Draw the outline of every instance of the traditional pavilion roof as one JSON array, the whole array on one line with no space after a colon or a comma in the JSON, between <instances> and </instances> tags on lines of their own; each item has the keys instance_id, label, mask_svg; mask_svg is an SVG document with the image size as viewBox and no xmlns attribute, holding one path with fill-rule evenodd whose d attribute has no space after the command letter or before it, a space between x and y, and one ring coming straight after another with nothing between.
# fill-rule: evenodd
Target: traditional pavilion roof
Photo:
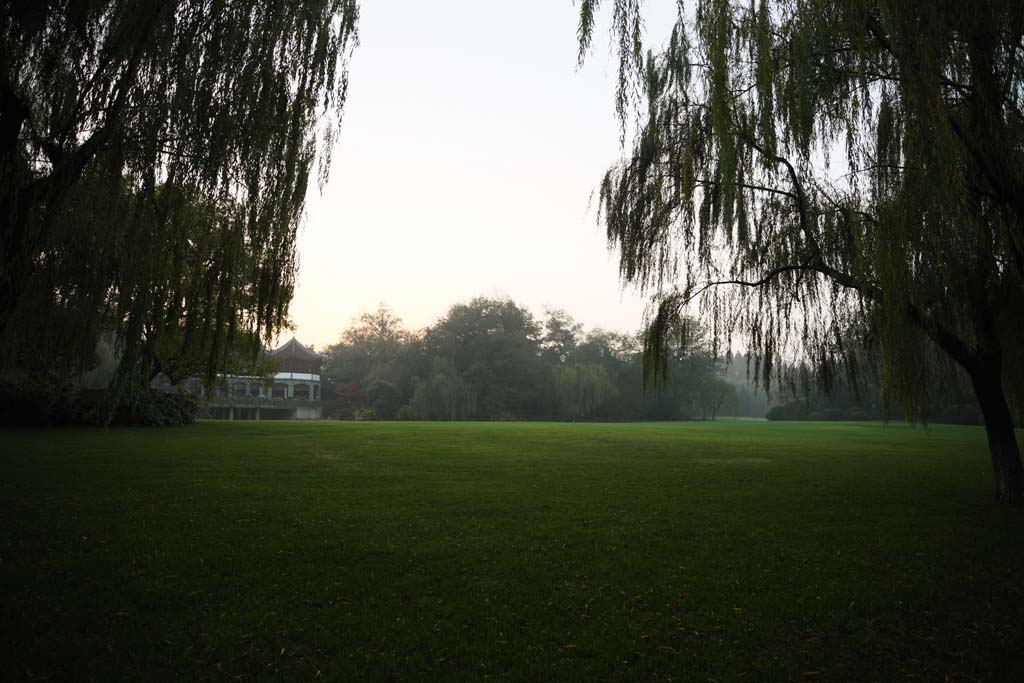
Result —
<instances>
[{"instance_id":1,"label":"traditional pavilion roof","mask_svg":"<svg viewBox=\"0 0 1024 683\"><path fill-rule=\"evenodd\" d=\"M305 346L298 341L294 336L293 338L275 350L271 352L271 356L282 360L289 359L297 359L313 361L320 361L319 355L310 348Z\"/></svg>"}]
</instances>

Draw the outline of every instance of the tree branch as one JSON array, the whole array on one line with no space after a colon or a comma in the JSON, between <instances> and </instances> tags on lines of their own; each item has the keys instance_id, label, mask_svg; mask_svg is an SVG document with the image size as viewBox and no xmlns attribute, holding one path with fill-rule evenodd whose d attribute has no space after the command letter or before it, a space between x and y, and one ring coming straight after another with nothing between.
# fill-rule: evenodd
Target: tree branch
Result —
<instances>
[{"instance_id":1,"label":"tree branch","mask_svg":"<svg viewBox=\"0 0 1024 683\"><path fill-rule=\"evenodd\" d=\"M740 137L751 147L757 151L763 156L776 164L784 165L790 178L794 191L791 195L796 201L801 229L805 236L814 255L821 258L821 249L813 232L810 222L806 195L802 184L794 166L787 158L771 152L758 142L750 132L740 127L736 127L740 132Z\"/></svg>"},{"instance_id":2,"label":"tree branch","mask_svg":"<svg viewBox=\"0 0 1024 683\"><path fill-rule=\"evenodd\" d=\"M799 197L794 193L779 189L756 184L735 182L732 185L746 189L784 196L792 199L799 202ZM726 183L709 179L699 178L701 179L694 179L694 183L705 185L716 185L720 186ZM678 177L673 175L672 177Z\"/></svg>"},{"instance_id":3,"label":"tree branch","mask_svg":"<svg viewBox=\"0 0 1024 683\"><path fill-rule=\"evenodd\" d=\"M77 181L86 166L107 143L120 123L121 113L126 103L128 94L141 66L142 57L149 43L150 38L162 9L162 3L150 7L150 16L148 17L125 68L115 85L113 101L107 109L107 115L102 125L83 143L73 151L65 155L61 163L52 170L50 174L39 179L33 183L50 193L59 192Z\"/></svg>"},{"instance_id":4,"label":"tree branch","mask_svg":"<svg viewBox=\"0 0 1024 683\"><path fill-rule=\"evenodd\" d=\"M737 279L714 281L705 283L696 290L688 293L683 300L684 305L692 301L713 287L725 285L733 285L752 288L760 287L767 284L778 276L788 272L802 272L815 269L807 265L793 264L786 265L777 267L771 270L759 280L751 281Z\"/></svg>"}]
</instances>

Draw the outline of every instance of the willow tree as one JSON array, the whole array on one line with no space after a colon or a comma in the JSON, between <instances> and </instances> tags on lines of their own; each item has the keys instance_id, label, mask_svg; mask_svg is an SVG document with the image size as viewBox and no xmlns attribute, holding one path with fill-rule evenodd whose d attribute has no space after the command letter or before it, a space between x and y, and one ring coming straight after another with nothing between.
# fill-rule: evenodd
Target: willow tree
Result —
<instances>
[{"instance_id":1,"label":"willow tree","mask_svg":"<svg viewBox=\"0 0 1024 683\"><path fill-rule=\"evenodd\" d=\"M138 386L156 369L175 374L214 373L244 346L253 354L286 323L296 267L296 235L310 178L326 178L334 132L346 97L347 63L356 39L356 0L7 0L0 4L0 371L11 378L45 368L66 374L88 366L100 337L115 339L121 352L121 385Z\"/></svg>"},{"instance_id":2,"label":"willow tree","mask_svg":"<svg viewBox=\"0 0 1024 683\"><path fill-rule=\"evenodd\" d=\"M677 21L661 51L643 53L642 0L613 0L613 41L620 58L618 105L625 132L636 131L627 155L609 170L601 186L600 207L610 242L620 250L622 278L654 293L647 350L654 363L676 319L687 311L709 315L718 343L743 340L756 360L754 371L763 382L777 381L782 358L807 361L826 387L839 371L855 374L863 369L850 331L858 331L879 351L884 399L901 404L910 417L926 417L930 381L945 358L969 376L985 420L998 500L1019 503L1024 499L1024 480L1011 409L1024 384L1020 343L1024 330L1024 4L1017 0L759 0L748 2L701 0L681 4ZM583 0L579 35L581 60L590 46L599 0Z\"/></svg>"}]
</instances>

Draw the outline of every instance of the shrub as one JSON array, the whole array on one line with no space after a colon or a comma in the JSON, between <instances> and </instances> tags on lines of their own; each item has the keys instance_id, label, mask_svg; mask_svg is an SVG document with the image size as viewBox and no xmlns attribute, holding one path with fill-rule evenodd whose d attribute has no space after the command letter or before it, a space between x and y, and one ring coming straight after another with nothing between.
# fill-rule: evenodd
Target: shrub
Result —
<instances>
[{"instance_id":1,"label":"shrub","mask_svg":"<svg viewBox=\"0 0 1024 683\"><path fill-rule=\"evenodd\" d=\"M812 419L833 419L831 418L819 417L827 411L821 411L817 413L810 413L808 403L803 400L798 399L792 400L781 406L775 406L770 409L765 417L770 420L785 420L796 421Z\"/></svg>"},{"instance_id":2,"label":"shrub","mask_svg":"<svg viewBox=\"0 0 1024 683\"><path fill-rule=\"evenodd\" d=\"M401 406L400 406L396 414L396 419L402 421L411 421L416 419L416 412L411 405L406 404Z\"/></svg>"},{"instance_id":3,"label":"shrub","mask_svg":"<svg viewBox=\"0 0 1024 683\"><path fill-rule=\"evenodd\" d=\"M199 408L199 398L187 392L168 393L153 388L115 405L108 391L96 389L84 389L72 392L58 393L3 384L0 388L0 424L31 426L53 426L71 424L102 426L109 424L149 426L162 425L181 425L193 423Z\"/></svg>"},{"instance_id":4,"label":"shrub","mask_svg":"<svg viewBox=\"0 0 1024 683\"><path fill-rule=\"evenodd\" d=\"M785 404L784 409L787 420L808 420L809 406L806 400L796 399Z\"/></svg>"},{"instance_id":5,"label":"shrub","mask_svg":"<svg viewBox=\"0 0 1024 683\"><path fill-rule=\"evenodd\" d=\"M48 424L50 416L54 411L55 397L42 390L31 388L21 388L7 383L0 385L0 424L7 425L24 425L39 426Z\"/></svg>"},{"instance_id":6,"label":"shrub","mask_svg":"<svg viewBox=\"0 0 1024 683\"><path fill-rule=\"evenodd\" d=\"M99 389L85 389L77 392L69 403L68 417L67 422L74 424L79 424L97 426L105 426L110 420L110 406L107 392Z\"/></svg>"},{"instance_id":7,"label":"shrub","mask_svg":"<svg viewBox=\"0 0 1024 683\"><path fill-rule=\"evenodd\" d=\"M193 423L199 408L199 401L193 394L182 392L170 393L155 389L149 389L126 404L119 405L113 420L116 424L139 426L182 425Z\"/></svg>"},{"instance_id":8,"label":"shrub","mask_svg":"<svg viewBox=\"0 0 1024 683\"><path fill-rule=\"evenodd\" d=\"M357 421L374 421L378 419L376 410L372 408L367 408L354 411L354 419Z\"/></svg>"},{"instance_id":9,"label":"shrub","mask_svg":"<svg viewBox=\"0 0 1024 683\"><path fill-rule=\"evenodd\" d=\"M929 420L935 423L970 425L984 424L980 417L980 410L976 405L966 404L953 404L940 411Z\"/></svg>"},{"instance_id":10,"label":"shrub","mask_svg":"<svg viewBox=\"0 0 1024 683\"><path fill-rule=\"evenodd\" d=\"M346 383L335 385L329 385L329 391L330 399L323 402L323 415L330 419L349 420L354 419L356 412L365 408L369 398L358 383Z\"/></svg>"},{"instance_id":11,"label":"shrub","mask_svg":"<svg viewBox=\"0 0 1024 683\"><path fill-rule=\"evenodd\" d=\"M402 397L401 393L395 385L383 380L373 380L368 384L366 391L370 407L374 410L377 417L384 420L392 419L401 405Z\"/></svg>"}]
</instances>

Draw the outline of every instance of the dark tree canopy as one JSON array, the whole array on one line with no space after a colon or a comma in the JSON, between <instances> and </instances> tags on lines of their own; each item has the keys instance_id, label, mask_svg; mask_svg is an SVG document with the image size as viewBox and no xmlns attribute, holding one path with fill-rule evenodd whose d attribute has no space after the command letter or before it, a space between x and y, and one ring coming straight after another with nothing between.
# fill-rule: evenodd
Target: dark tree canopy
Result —
<instances>
[{"instance_id":1,"label":"dark tree canopy","mask_svg":"<svg viewBox=\"0 0 1024 683\"><path fill-rule=\"evenodd\" d=\"M547 391L548 373L541 359L541 329L529 310L508 299L478 297L467 303L453 305L446 315L424 334L423 344L429 356L447 359L452 367L465 381L475 394L475 406L478 415L487 419L499 419L506 415L523 418L546 414L549 397Z\"/></svg>"},{"instance_id":2,"label":"dark tree canopy","mask_svg":"<svg viewBox=\"0 0 1024 683\"><path fill-rule=\"evenodd\" d=\"M658 362L657 347L671 335L674 320L689 312L707 315L717 345L747 344L757 377L769 387L789 359L807 362L808 377L827 387L840 372L856 377L862 370L865 346L878 354L884 396L899 400L910 416L927 417L929 377L956 365L970 377L984 414L1000 501L1021 501L1024 484L1010 405L1024 398L1024 366L1018 349L1024 326L1024 7L1018 0L759 0L753 3L704 0L680 4L680 17L662 51L643 54L641 1L614 0L613 39L621 64L617 102L625 130L636 128L627 156L609 171L601 186L600 205L610 242L620 250L622 278L655 293L650 335L651 361ZM590 45L599 0L583 0L579 38L582 58Z\"/></svg>"},{"instance_id":3,"label":"dark tree canopy","mask_svg":"<svg viewBox=\"0 0 1024 683\"><path fill-rule=\"evenodd\" d=\"M346 92L348 58L356 40L356 0L5 0L0 3L0 368L5 374L38 372L40 364L64 375L89 366L98 337L114 338L121 353L121 385L137 386L157 369L170 374L215 373L240 353L253 355L285 325L296 269L295 236L318 155L320 179L328 172L330 150Z\"/></svg>"}]
</instances>

